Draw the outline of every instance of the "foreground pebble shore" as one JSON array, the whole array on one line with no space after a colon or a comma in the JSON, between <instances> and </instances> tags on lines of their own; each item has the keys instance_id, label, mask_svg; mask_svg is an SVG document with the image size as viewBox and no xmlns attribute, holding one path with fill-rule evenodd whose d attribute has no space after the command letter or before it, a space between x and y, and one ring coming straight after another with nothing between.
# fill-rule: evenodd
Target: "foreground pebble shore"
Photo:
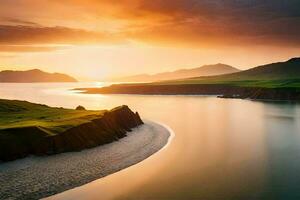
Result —
<instances>
[{"instance_id":1,"label":"foreground pebble shore","mask_svg":"<svg viewBox=\"0 0 300 200\"><path fill-rule=\"evenodd\" d=\"M11 162L0 164L0 199L37 199L53 195L78 186L88 183L92 181L116 172L139 162L145 159L158 151L167 144L170 133L165 127L153 122L146 121L145 125L136 128L125 137L118 141L113 143L79 152L65 153L47 157L32 157Z\"/></svg>"}]
</instances>

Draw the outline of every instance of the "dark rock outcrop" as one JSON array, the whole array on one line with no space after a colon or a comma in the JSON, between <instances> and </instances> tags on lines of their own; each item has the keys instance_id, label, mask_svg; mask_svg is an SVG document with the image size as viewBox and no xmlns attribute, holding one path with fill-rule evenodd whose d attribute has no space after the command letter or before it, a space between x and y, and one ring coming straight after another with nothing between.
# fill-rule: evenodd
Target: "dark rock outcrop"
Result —
<instances>
[{"instance_id":1,"label":"dark rock outcrop","mask_svg":"<svg viewBox=\"0 0 300 200\"><path fill-rule=\"evenodd\" d=\"M14 128L2 130L0 137L0 160L5 161L13 160L31 155L48 155L71 151L79 151L83 149L97 146L112 142L126 136L127 132L143 123L138 113L133 112L126 106L122 106L106 112L98 118L91 121L66 130L66 131L56 135L49 135L44 127L28 127Z\"/></svg>"},{"instance_id":2,"label":"dark rock outcrop","mask_svg":"<svg viewBox=\"0 0 300 200\"><path fill-rule=\"evenodd\" d=\"M76 107L76 110L87 110L82 106L80 105Z\"/></svg>"}]
</instances>

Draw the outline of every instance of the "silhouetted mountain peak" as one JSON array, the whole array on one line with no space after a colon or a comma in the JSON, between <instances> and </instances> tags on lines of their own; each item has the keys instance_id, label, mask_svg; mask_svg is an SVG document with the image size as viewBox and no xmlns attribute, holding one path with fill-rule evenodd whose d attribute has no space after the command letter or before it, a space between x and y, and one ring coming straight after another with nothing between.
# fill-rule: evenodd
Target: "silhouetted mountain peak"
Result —
<instances>
[{"instance_id":1,"label":"silhouetted mountain peak","mask_svg":"<svg viewBox=\"0 0 300 200\"><path fill-rule=\"evenodd\" d=\"M300 64L300 57L297 57L293 58L287 61L288 62L294 62L292 63L296 62L299 62Z\"/></svg>"},{"instance_id":2,"label":"silhouetted mountain peak","mask_svg":"<svg viewBox=\"0 0 300 200\"><path fill-rule=\"evenodd\" d=\"M123 77L113 79L113 81L134 82L150 82L167 80L171 80L188 78L204 76L211 76L225 74L229 74L237 72L241 71L240 70L231 66L225 64L219 63L218 64L208 65L204 65L200 67L187 69L180 69L175 71L165 72L160 73L151 75L147 74L142 74L133 76Z\"/></svg>"},{"instance_id":3,"label":"silhouetted mountain peak","mask_svg":"<svg viewBox=\"0 0 300 200\"><path fill-rule=\"evenodd\" d=\"M33 70L21 71L16 71L10 70L0 71L0 82L12 82L21 83L40 82L76 82L77 80L69 75L57 73L48 73L43 71L39 69L31 69Z\"/></svg>"},{"instance_id":4,"label":"silhouetted mountain peak","mask_svg":"<svg viewBox=\"0 0 300 200\"><path fill-rule=\"evenodd\" d=\"M38 69L30 69L32 70L28 70L28 72L44 72L42 70Z\"/></svg>"}]
</instances>

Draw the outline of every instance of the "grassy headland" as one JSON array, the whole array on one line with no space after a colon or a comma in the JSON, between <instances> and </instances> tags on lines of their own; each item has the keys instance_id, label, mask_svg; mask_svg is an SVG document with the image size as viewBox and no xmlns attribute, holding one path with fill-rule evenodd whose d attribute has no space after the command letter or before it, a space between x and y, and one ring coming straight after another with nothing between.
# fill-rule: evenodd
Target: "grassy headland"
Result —
<instances>
[{"instance_id":1,"label":"grassy headland","mask_svg":"<svg viewBox=\"0 0 300 200\"><path fill-rule=\"evenodd\" d=\"M111 142L117 140L122 137L126 136L126 132L143 123L138 113L134 113L126 106L121 106L109 111L106 110L98 111L76 110L50 107L45 105L35 104L23 101L5 100L0 100L0 160L6 161L24 157L30 154L39 155L52 154L69 151L75 151Z\"/></svg>"},{"instance_id":2,"label":"grassy headland","mask_svg":"<svg viewBox=\"0 0 300 200\"><path fill-rule=\"evenodd\" d=\"M50 107L45 105L37 104L30 103L25 101L7 100L0 99L0 132L7 129L11 128L32 127L30 126L42 127L46 130L49 135L53 135L58 134L70 128L97 118L101 117L105 111L96 111L78 110L59 108Z\"/></svg>"}]
</instances>

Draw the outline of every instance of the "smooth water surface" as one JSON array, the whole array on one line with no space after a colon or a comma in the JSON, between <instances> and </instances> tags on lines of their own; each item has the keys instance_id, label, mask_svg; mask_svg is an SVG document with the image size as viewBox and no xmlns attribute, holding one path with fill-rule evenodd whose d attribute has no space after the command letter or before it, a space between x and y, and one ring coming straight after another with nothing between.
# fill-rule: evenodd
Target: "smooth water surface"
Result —
<instances>
[{"instance_id":1,"label":"smooth water surface","mask_svg":"<svg viewBox=\"0 0 300 200\"><path fill-rule=\"evenodd\" d=\"M72 83L68 84L0 84L0 98L19 99L61 107L75 108L78 104L90 109L108 109L125 103L140 113L142 117L168 125L175 133L175 137L170 145L161 152L138 164L99 180L52 197L51 199L133 199L163 200L176 199L188 200L249 199L300 199L300 105L288 103L255 102L247 100L229 99L221 99L214 97L192 96L160 96L126 95L92 95L80 94L67 90L71 88L102 85L95 83Z\"/></svg>"}]
</instances>

